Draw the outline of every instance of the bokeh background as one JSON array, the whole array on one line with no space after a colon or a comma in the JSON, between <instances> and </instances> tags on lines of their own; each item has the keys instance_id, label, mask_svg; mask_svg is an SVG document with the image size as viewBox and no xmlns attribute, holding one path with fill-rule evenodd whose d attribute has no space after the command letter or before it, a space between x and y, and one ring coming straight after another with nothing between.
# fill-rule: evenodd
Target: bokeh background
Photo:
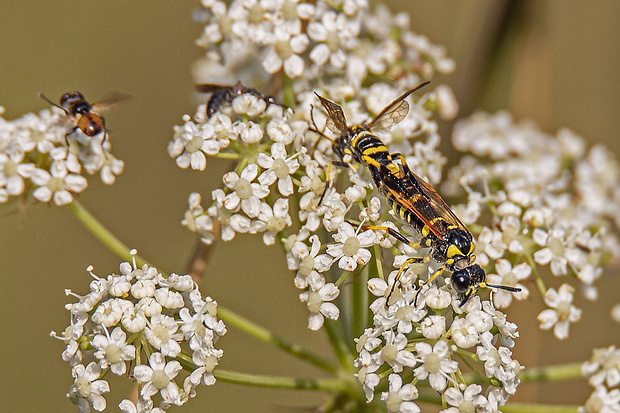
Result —
<instances>
[{"instance_id":1,"label":"bokeh background","mask_svg":"<svg viewBox=\"0 0 620 413\"><path fill-rule=\"evenodd\" d=\"M165 152L174 124L180 123L183 114L193 112L200 97L194 95L191 67L203 52L193 45L202 28L191 21L191 14L199 1L109 0L105 2L6 0L0 2L0 96L7 120L48 106L36 94L41 91L54 100L67 91L80 90L92 102L118 90L134 98L105 116L116 157L125 161L127 166L115 185L107 187L94 178L79 200L121 239L164 270L183 272L191 254L196 239L180 225L190 191L206 193L216 187L227 163L212 161L205 173L179 170ZM445 46L457 64L455 74L436 80L452 86L461 105L461 117L480 107L490 111L509 108L517 119L530 118L552 134L560 127L569 127L593 144L603 143L620 156L620 115L620 2L567 0L532 1L477 0L464 1L390 1L391 8L410 11L412 29ZM20 215L12 205L0 205L0 332L0 388L6 389L0 399L0 412L75 411L65 394L72 381L68 365L59 358L64 344L47 336L50 330L62 331L69 322L64 288L85 292L90 279L85 269L90 264L102 276L118 269L119 260L104 248L77 222L68 209L38 205ZM260 238L238 236L232 243L216 245L201 290L228 307L287 338L320 352L328 343L323 335L306 330L306 313L279 249L262 246ZM620 343L620 329L609 320L609 309L620 291L616 268L608 271L600 283L601 297L595 308L578 299L585 312L581 322L571 327L571 340L559 344L549 332L540 332L535 317L543 306L539 297L510 307L509 318L519 324L522 338L517 342L515 357L526 366L577 361L589 358L591 348ZM214 388L198 388L198 396L183 407L183 411L254 412L289 411L314 405L316 394L248 388L219 382ZM316 376L319 372L232 329L219 343L226 352L221 368L262 374ZM513 401L581 404L591 390L582 382L522 386ZM112 394L105 397L112 412L123 395L116 380L111 380ZM449 143L451 124L442 124L445 154L454 159Z\"/></svg>"}]
</instances>

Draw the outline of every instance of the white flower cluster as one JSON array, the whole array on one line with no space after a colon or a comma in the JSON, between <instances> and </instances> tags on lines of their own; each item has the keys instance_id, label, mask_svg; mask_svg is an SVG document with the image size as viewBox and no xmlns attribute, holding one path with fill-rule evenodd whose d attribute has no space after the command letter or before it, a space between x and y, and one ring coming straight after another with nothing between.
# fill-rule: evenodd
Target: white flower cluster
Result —
<instances>
[{"instance_id":1,"label":"white flower cluster","mask_svg":"<svg viewBox=\"0 0 620 413\"><path fill-rule=\"evenodd\" d=\"M442 393L447 403L453 407L444 412L469 411L491 412L497 410L514 394L519 383L518 375L522 369L518 361L512 359L513 338L518 337L517 325L507 321L505 315L494 308L490 301L482 301L476 296L461 308L458 300L453 300L448 292L433 286L422 302L414 303L418 291L410 285L403 289L399 299L387 306L385 295L390 286L382 279L371 279L368 284L371 292L380 297L371 304L374 326L365 330L363 335L356 339L356 348L359 354L354 364L359 370L356 377L365 390L367 401L371 401L380 382L380 374L390 368L389 391L381 394L381 399L387 401L388 411L417 412L421 411L412 400L418 398L419 381L426 381L436 391ZM482 371L492 384L484 392L481 385L468 385L462 379L464 373L458 363L459 358L475 373ZM403 398L401 384L413 372L414 381L407 385L408 396Z\"/></svg>"},{"instance_id":2,"label":"white flower cluster","mask_svg":"<svg viewBox=\"0 0 620 413\"><path fill-rule=\"evenodd\" d=\"M478 113L458 123L454 132L453 141L458 150L474 154L477 158L466 156L457 167L453 168L444 186L445 192L458 192L460 186L466 188L467 204L456 209L468 224L478 220L484 207L488 205L493 219L479 230L476 251L478 261L484 264L490 260L497 260L495 266L497 274L489 275L489 282L523 288L520 294L512 294L502 291L494 296L495 305L502 309L510 304L512 295L518 299L525 299L530 291L521 283L533 273L542 282L537 268L548 265L552 274L558 277L572 276L558 288L541 289L548 308L539 314L542 329L552 329L558 339L567 339L569 332L569 324L581 319L581 311L573 305L574 280L587 300L595 300L598 295L595 283L601 276L605 264L620 257L617 229L620 224L620 167L611 153L601 146L596 146L587 151L583 140L568 130L561 130L555 137L544 133L528 122L514 123L507 112L494 114Z\"/></svg>"},{"instance_id":3,"label":"white flower cluster","mask_svg":"<svg viewBox=\"0 0 620 413\"><path fill-rule=\"evenodd\" d=\"M67 117L63 111L55 108L51 110L43 110L37 115L30 113L11 121L0 118L0 203L8 202L11 197L26 197L30 195L40 202L64 205L73 202L73 193L79 193L85 190L88 183L83 171L90 175L100 173L102 181L107 184L113 184L116 176L123 172L124 163L111 155L109 140L102 144L104 132L91 138L87 136L78 129L71 134L73 143L67 147L65 136L71 127L67 125ZM0 107L0 115L5 111Z\"/></svg>"},{"instance_id":4,"label":"white flower cluster","mask_svg":"<svg viewBox=\"0 0 620 413\"><path fill-rule=\"evenodd\" d=\"M198 43L208 49L207 56L240 74L259 60L266 72L273 75L282 71L290 79L294 100L286 102L295 112L285 111L250 92L240 95L207 118L205 105L199 106L194 119L184 116L185 126L177 127L168 151L180 167L204 171L207 157L238 160L237 169L224 175L222 188L212 191L210 204L203 206L203 195L191 193L183 224L200 235L205 243L212 242L219 226L222 240L232 240L236 233L261 233L265 243L284 242L289 268L297 273L294 281L309 312L308 328L318 331L327 319L337 320L341 311L336 305L341 283L349 273L361 274L374 257L380 277L369 281L370 292L380 296L371 307L375 324L358 341L358 379L372 401L381 374L391 369L388 392L380 394L390 411L418 411L416 384L423 379L443 395L450 405L464 408L468 402L490 411L505 403L518 384L519 363L511 359L512 338L517 336L516 327L489 303L474 298L463 309L449 287L432 285L416 309L413 274L433 273L438 263L413 265L402 276L389 306L385 303L397 271L392 272L389 285L383 278L381 260L393 256L396 268L412 256L421 257L424 253L396 243L383 230L365 229L360 225L390 227L416 238L408 224L390 222L383 199L373 196L376 190L367 169L334 155L327 125L327 116L314 92L327 96L341 104L349 125L367 122L403 92L436 73L452 71L452 61L445 57L443 50L409 31L407 15L392 15L383 6L369 12L366 2L319 2L250 0L230 2L204 1L206 29ZM407 117L384 133L377 133L392 153L402 154L413 171L433 185L439 183L445 159L437 149L440 141L433 115L454 118L458 107L450 90L442 87L414 97ZM482 365L492 385L485 389L455 381L459 357L468 357ZM348 182L326 174L333 160L349 162ZM500 275L515 272L522 280L525 269L503 264ZM407 373L415 375L415 382L402 385ZM366 84L368 74L375 77L374 84ZM343 275L336 281L335 271ZM326 179L333 184L326 189Z\"/></svg>"},{"instance_id":5,"label":"white flower cluster","mask_svg":"<svg viewBox=\"0 0 620 413\"><path fill-rule=\"evenodd\" d=\"M162 411L173 405L181 405L195 395L195 387L200 384L211 385L215 383L213 371L223 353L213 345L227 331L222 321L217 319L217 303L209 297L203 300L196 284L189 275L162 275L156 268L145 265L139 268L134 264L125 262L120 265L120 273L101 278L92 273L92 266L88 269L93 279L88 294L80 296L70 291L66 294L76 297L79 301L66 306L71 314L71 323L62 334L51 334L67 344L61 357L71 365L74 381L67 395L78 406L81 413L93 410L103 411L107 405L103 395L111 390L103 376L109 372L119 376L127 375L139 383L140 399L137 405L126 399L119 406L123 412ZM153 396L158 396L161 400L158 408L153 408ZM184 368L188 373L183 379L179 374ZM128 364L135 366L128 373Z\"/></svg>"},{"instance_id":6,"label":"white flower cluster","mask_svg":"<svg viewBox=\"0 0 620 413\"><path fill-rule=\"evenodd\" d=\"M369 246L387 242L374 231L361 231L348 222L348 217L378 224L384 221L380 217L381 201L375 197L366 205L369 193L374 187L365 170L349 171L351 185L342 193L332 187L325 192L324 173L333 157L330 141L309 130L308 120L293 120L291 113L275 105L265 107L264 101L250 94L243 94L233 100L232 104L207 120L204 105L199 106L194 122L187 116L185 126L178 127L168 150L181 167L195 166L199 171L206 167L206 156L238 159L240 163L236 170L223 175L223 187L211 192L212 205L202 207L202 195L191 193L183 224L200 235L205 243L214 241L215 221L218 221L223 241L232 240L236 233L262 234L265 244L272 245L278 238L286 247L289 269L297 271L295 286L306 291L299 295L310 311L309 328L315 330L321 328L324 318L338 319L339 310L332 302L340 293L335 283L326 282L325 274L336 262L340 270L353 271L370 260ZM414 134L427 138L427 142L420 141L412 145L405 139L392 139L386 134L386 140L410 160L415 171L433 181L439 180L444 159L437 150L439 142L436 123L430 120L431 112L421 107L429 99L425 95L398 128L403 136ZM363 91L367 102L387 102L399 95L396 91L382 85ZM351 101L345 107L357 108L356 119L370 116L359 102ZM253 106L237 103L246 99L263 106L261 111L247 113L244 108ZM321 226L334 235L324 241L314 235ZM289 212L292 201L298 213L295 223ZM325 121L325 113L315 111L315 118ZM346 215L353 208L359 215ZM311 117L310 111L299 116ZM324 247L326 253L318 254Z\"/></svg>"},{"instance_id":7,"label":"white flower cluster","mask_svg":"<svg viewBox=\"0 0 620 413\"><path fill-rule=\"evenodd\" d=\"M196 43L207 50L207 58L212 62L227 66L239 72L250 62L258 61L267 74L272 75L282 72L289 78L295 78L299 83L334 80L331 90L335 97L354 96L369 75L399 79L408 84L416 83L421 78L430 78L435 72L446 73L453 71L454 62L445 56L444 48L430 43L428 39L409 30L409 19L406 13L394 15L384 6L380 5L370 11L366 0L325 1L281 0L234 0L228 4L218 0L202 0L203 13L198 13L206 27ZM257 65L251 65L255 72Z\"/></svg>"},{"instance_id":8,"label":"white flower cluster","mask_svg":"<svg viewBox=\"0 0 620 413\"><path fill-rule=\"evenodd\" d=\"M583 407L579 407L579 413L615 413L620 412L620 350L613 346L606 348L594 349L593 354L591 359L582 365L582 373L584 377L588 379L588 383L595 388Z\"/></svg>"}]
</instances>

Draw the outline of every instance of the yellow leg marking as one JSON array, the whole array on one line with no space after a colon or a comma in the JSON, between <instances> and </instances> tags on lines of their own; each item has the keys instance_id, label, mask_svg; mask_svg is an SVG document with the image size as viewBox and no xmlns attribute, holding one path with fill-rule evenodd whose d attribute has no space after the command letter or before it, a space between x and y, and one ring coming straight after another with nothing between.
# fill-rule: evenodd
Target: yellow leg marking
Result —
<instances>
[{"instance_id":1,"label":"yellow leg marking","mask_svg":"<svg viewBox=\"0 0 620 413\"><path fill-rule=\"evenodd\" d=\"M402 234L396 230L390 227L385 226L363 225L361 230L369 230L367 229L376 230L382 230L387 232L391 236L395 238L402 243L411 247L412 248L421 248L421 243L415 243L409 240Z\"/></svg>"},{"instance_id":2,"label":"yellow leg marking","mask_svg":"<svg viewBox=\"0 0 620 413\"><path fill-rule=\"evenodd\" d=\"M420 289L416 294L414 301L414 307L417 306L417 299L420 293L424 287L434 280L439 276L445 271L445 267L443 264L442 266L438 268L432 276L425 282L421 285Z\"/></svg>"},{"instance_id":3,"label":"yellow leg marking","mask_svg":"<svg viewBox=\"0 0 620 413\"><path fill-rule=\"evenodd\" d=\"M352 166L343 162L337 161L333 161L329 163L326 175L325 188L321 196L317 205L317 207L321 205L324 198L327 192L331 186L333 181L329 178L331 178L331 169L332 165L347 167L354 169L356 169Z\"/></svg>"},{"instance_id":4,"label":"yellow leg marking","mask_svg":"<svg viewBox=\"0 0 620 413\"><path fill-rule=\"evenodd\" d=\"M394 282L386 299L386 307L389 306L390 299L401 276L404 272L406 267L411 264L418 263L424 263L430 261L430 255L422 258L410 258L406 260L401 266L394 280Z\"/></svg>"}]
</instances>

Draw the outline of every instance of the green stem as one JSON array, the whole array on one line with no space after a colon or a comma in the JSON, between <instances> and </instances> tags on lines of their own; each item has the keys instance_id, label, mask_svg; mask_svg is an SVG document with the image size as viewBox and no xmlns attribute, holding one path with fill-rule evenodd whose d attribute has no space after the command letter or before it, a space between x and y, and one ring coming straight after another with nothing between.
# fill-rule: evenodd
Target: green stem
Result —
<instances>
[{"instance_id":1,"label":"green stem","mask_svg":"<svg viewBox=\"0 0 620 413\"><path fill-rule=\"evenodd\" d=\"M581 371L581 363L569 363L571 364L566 364L551 366L546 366L530 368L523 370L518 377L521 381L521 383L532 382L553 382L577 380L582 380L583 378ZM473 383L486 384L488 383L488 379L473 373L464 374L465 383Z\"/></svg>"},{"instance_id":2,"label":"green stem","mask_svg":"<svg viewBox=\"0 0 620 413\"><path fill-rule=\"evenodd\" d=\"M377 276L382 280L386 279L383 272L381 257L381 250L379 245L375 244L374 246L373 244L373 255L375 258L375 264L377 272Z\"/></svg>"},{"instance_id":3,"label":"green stem","mask_svg":"<svg viewBox=\"0 0 620 413\"><path fill-rule=\"evenodd\" d=\"M368 324L369 300L366 286L368 281L370 267L369 265L364 267L358 279L353 282L352 295L352 309L351 332L352 338L358 337L363 333L364 329Z\"/></svg>"},{"instance_id":4,"label":"green stem","mask_svg":"<svg viewBox=\"0 0 620 413\"><path fill-rule=\"evenodd\" d=\"M131 263L133 256L129 253L131 249L123 243L106 228L86 209L74 198L74 200L69 206L72 211L87 229L109 249L118 256ZM138 255L135 256L137 266L140 267L145 264L149 264L146 260Z\"/></svg>"},{"instance_id":5,"label":"green stem","mask_svg":"<svg viewBox=\"0 0 620 413\"><path fill-rule=\"evenodd\" d=\"M313 390L335 392L345 392L349 393L353 392L353 387L354 383L349 383L345 380L340 378L316 378L312 379L302 378L284 377L249 374L223 370L219 368L213 371L214 376L219 380L225 382L253 386L286 389L298 389Z\"/></svg>"},{"instance_id":6,"label":"green stem","mask_svg":"<svg viewBox=\"0 0 620 413\"><path fill-rule=\"evenodd\" d=\"M509 403L499 409L504 413L577 413L579 408L578 406L562 405L538 404L517 403Z\"/></svg>"},{"instance_id":7,"label":"green stem","mask_svg":"<svg viewBox=\"0 0 620 413\"><path fill-rule=\"evenodd\" d=\"M351 273L348 271L343 271L343 272L336 282L335 281L335 286L338 287L344 282L349 275Z\"/></svg>"},{"instance_id":8,"label":"green stem","mask_svg":"<svg viewBox=\"0 0 620 413\"><path fill-rule=\"evenodd\" d=\"M218 314L223 321L228 324L236 327L250 335L262 341L275 346L292 355L309 362L322 369L331 373L337 373L337 368L327 361L277 337L267 330L238 315L231 311L224 308L220 305L218 308ZM69 206L77 217L93 235L114 253L123 259L131 261L132 257L129 253L130 249L108 230L77 201L75 201ZM136 262L139 267L148 262L146 260L136 255Z\"/></svg>"},{"instance_id":9,"label":"green stem","mask_svg":"<svg viewBox=\"0 0 620 413\"><path fill-rule=\"evenodd\" d=\"M295 105L295 99L293 89L293 83L292 79L287 76L283 73L282 75L283 79L283 85L282 89L284 105L292 109Z\"/></svg>"},{"instance_id":10,"label":"green stem","mask_svg":"<svg viewBox=\"0 0 620 413\"><path fill-rule=\"evenodd\" d=\"M335 374L339 371L336 366L326 360L303 349L297 345L289 343L275 335L266 329L237 314L230 310L218 305L218 316L227 324L235 327L249 335L261 341L274 346L300 359L307 361L325 371Z\"/></svg>"},{"instance_id":11,"label":"green stem","mask_svg":"<svg viewBox=\"0 0 620 413\"><path fill-rule=\"evenodd\" d=\"M221 152L215 155L209 155L216 158L227 159L232 159L236 160L241 159L241 155L237 153L229 152Z\"/></svg>"},{"instance_id":12,"label":"green stem","mask_svg":"<svg viewBox=\"0 0 620 413\"><path fill-rule=\"evenodd\" d=\"M582 363L572 363L570 364L566 364L551 366L546 366L531 368L527 368L519 375L519 379L523 382L552 381L563 381L584 379L581 370Z\"/></svg>"},{"instance_id":13,"label":"green stem","mask_svg":"<svg viewBox=\"0 0 620 413\"><path fill-rule=\"evenodd\" d=\"M532 255L528 253L525 253L524 255L528 263L532 269L532 272L534 276L537 286L542 297L544 297L547 291L544 282L541 277L538 271L536 264L533 259Z\"/></svg>"},{"instance_id":14,"label":"green stem","mask_svg":"<svg viewBox=\"0 0 620 413\"><path fill-rule=\"evenodd\" d=\"M326 332L341 366L344 367L345 371L351 371L353 367L353 358L345 341L341 323L326 319L323 324L323 328ZM337 331L335 327L337 325L341 328Z\"/></svg>"}]
</instances>

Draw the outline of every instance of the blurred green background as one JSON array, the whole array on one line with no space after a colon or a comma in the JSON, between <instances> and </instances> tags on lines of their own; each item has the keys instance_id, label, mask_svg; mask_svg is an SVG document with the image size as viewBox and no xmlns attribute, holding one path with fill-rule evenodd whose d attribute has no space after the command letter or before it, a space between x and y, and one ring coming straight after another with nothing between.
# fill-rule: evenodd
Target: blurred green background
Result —
<instances>
[{"instance_id":1,"label":"blurred green background","mask_svg":"<svg viewBox=\"0 0 620 413\"><path fill-rule=\"evenodd\" d=\"M199 2L150 0L92 2L61 0L46 2L30 0L3 0L0 4L0 102L6 108L6 120L49 106L36 96L41 91L54 100L67 91L79 90L92 102L116 90L135 97L106 116L115 155L126 162L125 171L111 188L93 178L79 200L124 242L167 271L184 272L196 239L180 225L190 191L206 194L216 187L227 163L212 161L205 173L179 170L165 150L175 124L179 124L184 113L193 113L198 100L194 94L191 67L203 52L193 45L202 28L191 21L191 13ZM444 46L457 63L455 74L438 80L454 87L464 117L478 107L492 111L508 107L517 119L534 119L543 130L553 133L560 127L569 127L592 143L603 143L619 155L620 117L620 2L609 0L586 2L577 0L529 1L472 0L465 2L447 1L390 2L394 9L409 9L413 30ZM1 330L5 338L0 343L2 370L0 385L5 391L0 401L0 411L76 411L64 395L72 382L69 366L59 358L64 344L47 336L50 330L62 331L69 322L64 288L85 292L90 279L85 267L92 264L100 277L118 269L119 260L92 238L66 208L39 206L28 209L23 217L11 205L0 205ZM232 243L216 245L201 290L228 307L287 338L321 353L328 343L322 333L310 333L306 328L307 311L300 302L279 248L263 246L259 237L237 237ZM571 328L571 339L560 344L547 332L540 332L535 317L543 305L539 297L510 307L509 317L520 325L521 336L514 355L525 366L589 359L591 348L620 342L619 326L611 324L608 309L617 298L620 284L611 269L600 282L601 298L595 309L578 297L577 304L585 309L583 320ZM315 405L314 393L255 389L220 383L211 388L199 387L197 396L182 411L254 412L295 411L294 407ZM219 343L225 350L222 368L253 373L314 376L320 373L232 329ZM523 384L514 400L581 404L591 391L583 382L540 386ZM105 397L112 412L122 397L118 380L111 380L112 394ZM451 124L442 125L446 151Z\"/></svg>"}]
</instances>

